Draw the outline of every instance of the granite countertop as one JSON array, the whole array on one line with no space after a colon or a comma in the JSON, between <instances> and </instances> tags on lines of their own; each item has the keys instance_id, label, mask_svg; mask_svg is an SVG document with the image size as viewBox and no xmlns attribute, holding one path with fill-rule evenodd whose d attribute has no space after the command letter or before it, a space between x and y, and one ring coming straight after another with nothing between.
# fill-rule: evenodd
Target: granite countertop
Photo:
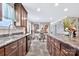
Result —
<instances>
[{"instance_id":1,"label":"granite countertop","mask_svg":"<svg viewBox=\"0 0 79 59\"><path fill-rule=\"evenodd\" d=\"M26 33L28 34L21 34L15 35L4 37L0 37L0 47L2 47L8 44L20 39L30 34L31 33Z\"/></svg>"},{"instance_id":2,"label":"granite countertop","mask_svg":"<svg viewBox=\"0 0 79 59\"><path fill-rule=\"evenodd\" d=\"M57 39L58 40L67 44L68 44L74 48L78 49L79 51L79 36L78 36L74 38L70 38L69 36L58 34L55 35L51 34L47 34L51 36L52 36L52 37Z\"/></svg>"}]
</instances>

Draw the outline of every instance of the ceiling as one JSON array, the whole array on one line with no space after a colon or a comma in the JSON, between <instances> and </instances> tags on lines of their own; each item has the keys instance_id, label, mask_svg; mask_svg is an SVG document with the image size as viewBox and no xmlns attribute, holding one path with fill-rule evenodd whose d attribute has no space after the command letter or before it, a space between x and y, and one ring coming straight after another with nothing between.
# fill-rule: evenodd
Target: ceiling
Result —
<instances>
[{"instance_id":1,"label":"ceiling","mask_svg":"<svg viewBox=\"0 0 79 59\"><path fill-rule=\"evenodd\" d=\"M22 3L25 8L28 12L28 20L35 22L50 22L59 21L57 20L61 19L66 16L79 17L79 3L59 3L59 5L57 6L55 6L55 3ZM40 10L38 13L37 8L40 8ZM66 11L63 10L66 8ZM67 10L68 8L68 12Z\"/></svg>"}]
</instances>

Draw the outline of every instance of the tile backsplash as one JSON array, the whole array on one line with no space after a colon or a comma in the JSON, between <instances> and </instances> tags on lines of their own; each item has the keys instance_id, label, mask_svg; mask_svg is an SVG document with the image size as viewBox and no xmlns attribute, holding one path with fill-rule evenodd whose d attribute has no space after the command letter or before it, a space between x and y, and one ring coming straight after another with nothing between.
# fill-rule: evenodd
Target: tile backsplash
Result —
<instances>
[{"instance_id":1,"label":"tile backsplash","mask_svg":"<svg viewBox=\"0 0 79 59\"><path fill-rule=\"evenodd\" d=\"M25 33L25 28L23 27L18 27L15 29L11 29L10 31L11 35L13 33L17 33L21 32ZM2 29L4 28L0 29L0 35L7 34L9 33L9 30L7 29Z\"/></svg>"}]
</instances>

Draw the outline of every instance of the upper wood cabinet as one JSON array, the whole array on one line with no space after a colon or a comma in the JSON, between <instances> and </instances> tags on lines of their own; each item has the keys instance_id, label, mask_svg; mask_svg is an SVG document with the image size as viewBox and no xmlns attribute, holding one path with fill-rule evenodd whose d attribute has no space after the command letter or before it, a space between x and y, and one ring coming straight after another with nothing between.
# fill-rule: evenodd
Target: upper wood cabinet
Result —
<instances>
[{"instance_id":1,"label":"upper wood cabinet","mask_svg":"<svg viewBox=\"0 0 79 59\"><path fill-rule=\"evenodd\" d=\"M21 3L15 3L14 6L16 14L16 26L26 27L27 23L27 12Z\"/></svg>"},{"instance_id":2,"label":"upper wood cabinet","mask_svg":"<svg viewBox=\"0 0 79 59\"><path fill-rule=\"evenodd\" d=\"M2 19L2 3L0 3L0 22Z\"/></svg>"}]
</instances>

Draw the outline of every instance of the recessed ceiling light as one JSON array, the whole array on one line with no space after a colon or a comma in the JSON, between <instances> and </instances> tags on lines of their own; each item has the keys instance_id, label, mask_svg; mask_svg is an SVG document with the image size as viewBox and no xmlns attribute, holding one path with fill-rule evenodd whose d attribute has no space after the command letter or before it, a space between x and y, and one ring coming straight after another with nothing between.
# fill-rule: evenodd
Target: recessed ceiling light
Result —
<instances>
[{"instance_id":1,"label":"recessed ceiling light","mask_svg":"<svg viewBox=\"0 0 79 59\"><path fill-rule=\"evenodd\" d=\"M37 8L37 11L40 12L40 8Z\"/></svg>"},{"instance_id":2,"label":"recessed ceiling light","mask_svg":"<svg viewBox=\"0 0 79 59\"><path fill-rule=\"evenodd\" d=\"M65 12L68 11L68 8L65 8L64 10Z\"/></svg>"},{"instance_id":3,"label":"recessed ceiling light","mask_svg":"<svg viewBox=\"0 0 79 59\"><path fill-rule=\"evenodd\" d=\"M58 3L55 3L54 7L55 5L55 7L59 5Z\"/></svg>"}]
</instances>

